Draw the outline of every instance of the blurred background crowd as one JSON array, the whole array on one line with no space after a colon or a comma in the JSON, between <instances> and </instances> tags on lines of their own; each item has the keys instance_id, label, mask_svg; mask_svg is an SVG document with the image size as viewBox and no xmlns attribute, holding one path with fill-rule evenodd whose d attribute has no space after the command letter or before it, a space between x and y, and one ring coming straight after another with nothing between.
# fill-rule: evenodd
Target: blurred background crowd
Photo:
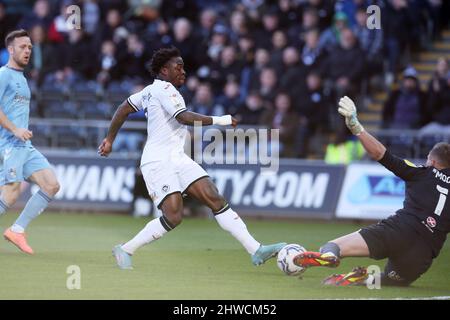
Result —
<instances>
[{"instance_id":1,"label":"blurred background crowd","mask_svg":"<svg viewBox=\"0 0 450 320\"><path fill-rule=\"evenodd\" d=\"M177 46L182 53L189 79L181 90L190 110L209 115L232 114L245 125L280 129L281 156L303 158L319 156L332 132L335 143L349 138L335 109L337 99L344 94L363 102L379 89L391 92L382 111L383 127L402 129L433 128L450 123L450 77L448 60L445 56L439 59L433 77L425 88L420 86L417 70L409 66L415 55L440 38L442 30L449 27L450 1L432 0L211 0L114 0L109 1L23 0L0 0L0 33L2 40L12 29L21 28L29 30L34 45L32 58L27 73L33 93L32 116L46 118L109 119L119 103L130 94L141 89L153 81L147 67L153 51L163 46ZM374 4L381 8L381 29L367 29L367 7ZM66 22L71 12L66 9L74 3L81 8L81 29L69 29ZM0 64L4 66L8 57L4 44L0 41ZM142 140L127 138L126 148L138 148ZM85 145L94 147L98 142L94 139L86 139ZM70 137L70 128L62 128L61 136ZM144 114L134 114L133 119L144 120ZM63 142L68 146L74 146L68 138ZM47 128L41 128L43 137Z\"/></svg>"}]
</instances>

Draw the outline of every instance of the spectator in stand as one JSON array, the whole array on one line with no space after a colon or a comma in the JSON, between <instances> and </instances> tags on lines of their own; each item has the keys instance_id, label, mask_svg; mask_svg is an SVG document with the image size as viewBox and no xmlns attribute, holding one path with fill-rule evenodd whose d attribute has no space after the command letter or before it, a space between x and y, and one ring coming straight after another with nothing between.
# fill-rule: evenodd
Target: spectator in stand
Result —
<instances>
[{"instance_id":1,"label":"spectator in stand","mask_svg":"<svg viewBox=\"0 0 450 320\"><path fill-rule=\"evenodd\" d=\"M16 23L14 17L6 13L6 5L1 0L0 2L0 39L5 39L8 33L16 29ZM4 41L0 41L0 50L4 49L5 45Z\"/></svg>"},{"instance_id":2,"label":"spectator in stand","mask_svg":"<svg viewBox=\"0 0 450 320\"><path fill-rule=\"evenodd\" d=\"M71 13L68 7L72 5L72 1L68 0L63 0L60 6L60 14L55 17L48 28L48 40L54 43L59 43L57 44L64 43L67 39L67 35L70 30L67 23L68 18Z\"/></svg>"},{"instance_id":3,"label":"spectator in stand","mask_svg":"<svg viewBox=\"0 0 450 320\"><path fill-rule=\"evenodd\" d=\"M183 57L186 72L191 73L195 71L201 63L202 61L199 55L201 51L199 42L194 36L192 30L192 26L191 22L187 19L182 17L176 20L173 26L173 40L172 44L179 49Z\"/></svg>"},{"instance_id":4,"label":"spectator in stand","mask_svg":"<svg viewBox=\"0 0 450 320\"><path fill-rule=\"evenodd\" d=\"M273 33L272 37L271 50L271 64L274 65L280 66L282 65L283 57L283 52L285 48L286 48L288 44L288 40L286 35L283 31L279 30L278 30Z\"/></svg>"},{"instance_id":5,"label":"spectator in stand","mask_svg":"<svg viewBox=\"0 0 450 320\"><path fill-rule=\"evenodd\" d=\"M309 152L309 145L310 137L314 136L319 130L324 132L328 130L328 118L330 107L330 97L323 88L321 79L318 73L313 72L308 75L306 80L307 88L303 91L298 92L294 100L294 109L298 115L298 129L296 134L297 138L296 139L297 143L296 147L297 155L302 158L307 156Z\"/></svg>"},{"instance_id":6,"label":"spectator in stand","mask_svg":"<svg viewBox=\"0 0 450 320\"><path fill-rule=\"evenodd\" d=\"M245 100L244 105L240 106L238 111L235 117L241 124L246 125L260 125L262 122L262 116L266 108L264 104L264 101L260 95L255 91L251 91Z\"/></svg>"},{"instance_id":7,"label":"spectator in stand","mask_svg":"<svg viewBox=\"0 0 450 320\"><path fill-rule=\"evenodd\" d=\"M97 0L84 0L82 4L81 10L82 16L82 23L85 34L89 38L93 36L97 30L100 19L100 7Z\"/></svg>"},{"instance_id":8,"label":"spectator in stand","mask_svg":"<svg viewBox=\"0 0 450 320\"><path fill-rule=\"evenodd\" d=\"M224 110L224 114L228 114L235 115L239 110L240 105L241 107L242 101L239 89L239 84L235 81L228 81L225 85L223 90L223 94L219 96L217 100L217 104L221 106Z\"/></svg>"},{"instance_id":9,"label":"spectator in stand","mask_svg":"<svg viewBox=\"0 0 450 320\"><path fill-rule=\"evenodd\" d=\"M187 75L187 79L185 85L180 88L179 90L185 101L186 105L190 105L192 102L195 95L197 89L200 83L200 82L199 78L195 75Z\"/></svg>"},{"instance_id":10,"label":"spectator in stand","mask_svg":"<svg viewBox=\"0 0 450 320\"><path fill-rule=\"evenodd\" d=\"M223 49L228 43L228 34L229 30L228 29L225 25L221 24L216 24L213 29L213 34L209 43L208 44L207 55L209 59L213 62L215 62L219 61L220 57L220 53Z\"/></svg>"},{"instance_id":11,"label":"spectator in stand","mask_svg":"<svg viewBox=\"0 0 450 320\"><path fill-rule=\"evenodd\" d=\"M215 116L224 115L223 111L221 107L215 104L215 98L212 91L211 87L209 83L200 83L197 88L194 97L189 107L191 111L202 114L209 114Z\"/></svg>"},{"instance_id":12,"label":"spectator in stand","mask_svg":"<svg viewBox=\"0 0 450 320\"><path fill-rule=\"evenodd\" d=\"M93 44L94 49L100 51L101 46L104 41L109 40L113 40L115 32L122 24L122 19L119 11L113 8L108 10L106 14L106 21L100 24L97 32L94 37Z\"/></svg>"},{"instance_id":13,"label":"spectator in stand","mask_svg":"<svg viewBox=\"0 0 450 320\"><path fill-rule=\"evenodd\" d=\"M304 10L313 8L317 12L319 20L318 22L319 24L318 26L320 30L323 30L332 24L332 19L333 19L335 0L306 0L302 5Z\"/></svg>"},{"instance_id":14,"label":"spectator in stand","mask_svg":"<svg viewBox=\"0 0 450 320\"><path fill-rule=\"evenodd\" d=\"M308 71L320 69L324 60L326 56L324 51L320 48L319 43L319 34L318 30L314 29L305 33L305 43L301 51L301 60L306 67L307 67Z\"/></svg>"},{"instance_id":15,"label":"spectator in stand","mask_svg":"<svg viewBox=\"0 0 450 320\"><path fill-rule=\"evenodd\" d=\"M280 28L284 30L287 30L296 25L300 19L300 13L298 9L298 3L294 1L290 0L278 0L278 7L279 11L278 12Z\"/></svg>"},{"instance_id":16,"label":"spectator in stand","mask_svg":"<svg viewBox=\"0 0 450 320\"><path fill-rule=\"evenodd\" d=\"M432 79L429 81L428 86L428 97L430 98L435 92L439 92L441 89L446 87L447 79L447 74L450 69L448 60L444 57L442 57L437 60L436 68L433 73Z\"/></svg>"},{"instance_id":17,"label":"spectator in stand","mask_svg":"<svg viewBox=\"0 0 450 320\"><path fill-rule=\"evenodd\" d=\"M312 72L307 75L306 84L307 82L307 90L300 93L295 97L295 100L300 102L295 104L295 110L303 119L303 126L307 127L307 132L312 135L319 131L329 131L329 121L328 117L332 111L331 109L332 101L330 93L324 89L320 75L316 72Z\"/></svg>"},{"instance_id":18,"label":"spectator in stand","mask_svg":"<svg viewBox=\"0 0 450 320\"><path fill-rule=\"evenodd\" d=\"M82 29L73 29L68 32L68 36L67 41L62 44L61 50L61 54L65 61L63 67L66 73L75 73L77 77L81 76L83 78L92 78L96 75L93 73L94 67L93 62L91 58L92 54L91 48L89 44L84 37L84 33Z\"/></svg>"},{"instance_id":19,"label":"spectator in stand","mask_svg":"<svg viewBox=\"0 0 450 320\"><path fill-rule=\"evenodd\" d=\"M275 97L277 90L278 79L276 72L273 68L264 68L260 74L259 82L255 88L263 99L267 101L273 101Z\"/></svg>"},{"instance_id":20,"label":"spectator in stand","mask_svg":"<svg viewBox=\"0 0 450 320\"><path fill-rule=\"evenodd\" d=\"M383 112L383 123L385 128L402 129L417 129L429 122L428 113L426 109L426 95L420 88L419 82L417 76L417 72L414 68L410 67L403 72L403 78L401 88L393 91L392 91L385 104Z\"/></svg>"},{"instance_id":21,"label":"spectator in stand","mask_svg":"<svg viewBox=\"0 0 450 320\"><path fill-rule=\"evenodd\" d=\"M142 1L142 0L138 2L153 4L156 4L160 3L161 5L160 11L162 16L168 21L175 18L185 17L191 21L195 21L195 17L197 17L198 9L196 1L188 0L164 1Z\"/></svg>"},{"instance_id":22,"label":"spectator in stand","mask_svg":"<svg viewBox=\"0 0 450 320\"><path fill-rule=\"evenodd\" d=\"M260 78L260 75L263 69L270 66L270 55L268 50L262 48L258 48L255 52L254 64L249 73L251 74L247 78L243 79L242 88L244 88L244 96L246 96L248 91L256 88Z\"/></svg>"},{"instance_id":23,"label":"spectator in stand","mask_svg":"<svg viewBox=\"0 0 450 320\"><path fill-rule=\"evenodd\" d=\"M440 126L446 126L447 133L450 133L450 71L447 71L445 82L436 81L432 87L432 94L429 94L428 102L429 106L429 112L432 116L432 120L434 124L438 124Z\"/></svg>"},{"instance_id":24,"label":"spectator in stand","mask_svg":"<svg viewBox=\"0 0 450 320\"><path fill-rule=\"evenodd\" d=\"M305 33L315 29L319 29L319 18L318 14L316 10L312 8L306 8L303 12L302 16L301 25L295 25L291 27L288 31L288 35L292 44L297 47L303 47L304 35Z\"/></svg>"},{"instance_id":25,"label":"spectator in stand","mask_svg":"<svg viewBox=\"0 0 450 320\"><path fill-rule=\"evenodd\" d=\"M365 62L363 53L358 46L357 41L353 33L350 29L343 29L341 32L340 43L327 58L324 63L322 70L326 77L333 81L333 87L338 96L350 95L354 95L359 88L359 83L361 79Z\"/></svg>"},{"instance_id":26,"label":"spectator in stand","mask_svg":"<svg viewBox=\"0 0 450 320\"><path fill-rule=\"evenodd\" d=\"M271 40L274 34L278 29L279 25L279 21L278 12L275 7L270 7L265 10L262 16L262 28L255 29L255 38L256 46L261 47L266 49L270 49L272 45L271 44Z\"/></svg>"},{"instance_id":27,"label":"spectator in stand","mask_svg":"<svg viewBox=\"0 0 450 320\"><path fill-rule=\"evenodd\" d=\"M241 4L238 5L238 10L245 11L251 20L256 21L260 20L261 12L264 7L264 0L240 0Z\"/></svg>"},{"instance_id":28,"label":"spectator in stand","mask_svg":"<svg viewBox=\"0 0 450 320\"><path fill-rule=\"evenodd\" d=\"M332 53L333 49L338 46L341 41L341 34L343 30L348 28L348 18L346 14L342 12L337 12L334 16L333 25L327 28L321 35L319 41L319 46L328 52Z\"/></svg>"},{"instance_id":29,"label":"spectator in stand","mask_svg":"<svg viewBox=\"0 0 450 320\"><path fill-rule=\"evenodd\" d=\"M56 61L58 59L51 59L56 55L56 51L54 50L53 46L49 44L46 40L46 35L45 30L43 26L38 24L38 25L33 26L30 32L30 36L33 44L33 49L32 53L28 67L29 67L28 72L31 79L36 82L37 86L41 85L44 79L47 74L56 70L57 66Z\"/></svg>"},{"instance_id":30,"label":"spectator in stand","mask_svg":"<svg viewBox=\"0 0 450 320\"><path fill-rule=\"evenodd\" d=\"M122 75L129 79L133 79L137 82L141 82L149 77L148 71L143 67L150 58L148 54L145 49L144 43L140 39L137 34L130 34L126 40L127 44L127 48L123 55L119 60L120 70L121 68Z\"/></svg>"},{"instance_id":31,"label":"spectator in stand","mask_svg":"<svg viewBox=\"0 0 450 320\"><path fill-rule=\"evenodd\" d=\"M244 12L238 10L234 10L236 11L233 11L230 17L230 39L235 42L238 38L249 34L249 30L247 25L248 23L247 18Z\"/></svg>"},{"instance_id":32,"label":"spectator in stand","mask_svg":"<svg viewBox=\"0 0 450 320\"><path fill-rule=\"evenodd\" d=\"M362 8L357 9L355 17L356 19L356 25L352 29L355 35L358 40L360 47L363 50L365 58L365 70L364 75L368 78L373 75L379 73L383 70L383 57L382 53L383 45L383 29L371 29L367 28L367 18L366 8L362 7Z\"/></svg>"},{"instance_id":33,"label":"spectator in stand","mask_svg":"<svg viewBox=\"0 0 450 320\"><path fill-rule=\"evenodd\" d=\"M101 53L98 64L100 66L100 70L97 73L97 81L102 87L106 87L109 82L119 79L121 75L121 71L117 60L116 53L116 46L114 42L110 40L103 41L101 48Z\"/></svg>"},{"instance_id":34,"label":"spectator in stand","mask_svg":"<svg viewBox=\"0 0 450 320\"><path fill-rule=\"evenodd\" d=\"M352 162L360 160L364 157L365 151L360 141L355 138L347 128L343 120L344 119L340 119L335 135L331 137L331 141L326 147L325 157L324 161L328 164L349 164Z\"/></svg>"},{"instance_id":35,"label":"spectator in stand","mask_svg":"<svg viewBox=\"0 0 450 320\"><path fill-rule=\"evenodd\" d=\"M255 46L254 39L250 36L248 35L244 35L239 38L238 43L238 58L242 63L244 67L248 67L249 69L253 65L255 53Z\"/></svg>"},{"instance_id":36,"label":"spectator in stand","mask_svg":"<svg viewBox=\"0 0 450 320\"><path fill-rule=\"evenodd\" d=\"M376 1L370 0L342 0L338 2L337 1L335 8L336 11L340 12L344 12L347 16L349 20L349 25L352 29L357 23L356 15L358 10L363 9L364 13L368 7L373 4L378 5L377 0Z\"/></svg>"},{"instance_id":37,"label":"spectator in stand","mask_svg":"<svg viewBox=\"0 0 450 320\"><path fill-rule=\"evenodd\" d=\"M386 0L386 5L381 16L382 22L382 26L384 37L384 44L386 52L388 64L387 68L388 72L386 73L385 80L387 86L390 86L395 79L395 75L398 70L401 69L400 63L400 59L409 41L409 34L414 27L414 22L411 18L408 8L408 4L407 0Z\"/></svg>"},{"instance_id":38,"label":"spectator in stand","mask_svg":"<svg viewBox=\"0 0 450 320\"><path fill-rule=\"evenodd\" d=\"M287 91L292 97L297 93L305 90L306 86L305 80L306 76L306 68L300 60L300 56L298 50L294 47L287 47L283 52L283 65L281 70L280 79L280 88L285 91Z\"/></svg>"},{"instance_id":39,"label":"spectator in stand","mask_svg":"<svg viewBox=\"0 0 450 320\"><path fill-rule=\"evenodd\" d=\"M296 146L297 146L296 138L299 125L299 120L298 115L292 108L291 98L287 92L280 91L275 97L274 108L270 108L265 111L262 116L261 123L271 129L279 129L279 153L281 157L285 157L292 158L297 156Z\"/></svg>"},{"instance_id":40,"label":"spectator in stand","mask_svg":"<svg viewBox=\"0 0 450 320\"><path fill-rule=\"evenodd\" d=\"M200 23L197 33L198 31L198 37L202 39L208 39L212 36L213 30L213 28L216 23L218 18L217 13L214 9L210 8L206 8L200 13L199 22Z\"/></svg>"},{"instance_id":41,"label":"spectator in stand","mask_svg":"<svg viewBox=\"0 0 450 320\"><path fill-rule=\"evenodd\" d=\"M220 54L220 58L219 62L213 64L211 68L211 75L210 80L213 86L213 91L216 93L220 93L223 87L227 81L231 80L239 82L241 77L242 67L241 62L237 60L237 56L236 49L232 46L226 46Z\"/></svg>"},{"instance_id":42,"label":"spectator in stand","mask_svg":"<svg viewBox=\"0 0 450 320\"><path fill-rule=\"evenodd\" d=\"M39 0L35 2L33 7L33 11L28 14L21 19L17 27L22 28L26 30L30 30L33 26L37 25L41 25L46 30L51 26L52 20L50 9L50 6L48 0Z\"/></svg>"}]
</instances>

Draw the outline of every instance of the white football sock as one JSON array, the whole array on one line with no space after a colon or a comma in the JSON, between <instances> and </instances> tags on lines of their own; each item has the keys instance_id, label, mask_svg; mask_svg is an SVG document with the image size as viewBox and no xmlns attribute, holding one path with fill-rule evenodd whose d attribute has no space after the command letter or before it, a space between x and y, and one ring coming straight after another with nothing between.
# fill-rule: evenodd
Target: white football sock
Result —
<instances>
[{"instance_id":1,"label":"white football sock","mask_svg":"<svg viewBox=\"0 0 450 320\"><path fill-rule=\"evenodd\" d=\"M123 245L122 246L123 250L131 255L139 248L162 237L166 233L168 232L163 226L160 220L160 218L156 218L148 223L135 237Z\"/></svg>"},{"instance_id":2,"label":"white football sock","mask_svg":"<svg viewBox=\"0 0 450 320\"><path fill-rule=\"evenodd\" d=\"M231 235L239 241L245 248L249 254L253 255L257 251L261 244L253 238L249 233L245 224L236 212L235 212L230 208L224 212L215 215L215 218L220 226L225 230L231 233Z\"/></svg>"}]
</instances>

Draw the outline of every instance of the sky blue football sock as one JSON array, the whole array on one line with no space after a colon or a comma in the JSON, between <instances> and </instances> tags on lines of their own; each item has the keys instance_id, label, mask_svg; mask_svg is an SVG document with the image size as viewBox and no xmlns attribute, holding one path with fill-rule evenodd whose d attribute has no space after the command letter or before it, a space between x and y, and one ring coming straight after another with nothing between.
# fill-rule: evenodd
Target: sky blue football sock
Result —
<instances>
[{"instance_id":1,"label":"sky blue football sock","mask_svg":"<svg viewBox=\"0 0 450 320\"><path fill-rule=\"evenodd\" d=\"M45 210L51 200L51 197L41 190L40 190L30 198L22 212L16 221L11 229L14 232L24 232L29 223L42 213L43 210Z\"/></svg>"},{"instance_id":2,"label":"sky blue football sock","mask_svg":"<svg viewBox=\"0 0 450 320\"><path fill-rule=\"evenodd\" d=\"M4 200L0 198L0 216L6 212L9 208L7 204L3 201Z\"/></svg>"}]
</instances>

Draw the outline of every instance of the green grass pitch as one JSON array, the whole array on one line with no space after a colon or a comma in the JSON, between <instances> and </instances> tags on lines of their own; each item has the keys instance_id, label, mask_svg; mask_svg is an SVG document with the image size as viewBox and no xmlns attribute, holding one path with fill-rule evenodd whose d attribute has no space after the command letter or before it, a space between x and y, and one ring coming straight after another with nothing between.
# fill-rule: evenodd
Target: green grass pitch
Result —
<instances>
[{"instance_id":1,"label":"green grass pitch","mask_svg":"<svg viewBox=\"0 0 450 320\"><path fill-rule=\"evenodd\" d=\"M384 261L351 258L344 260L338 269L317 268L308 270L302 280L284 275L277 267L274 258L258 268L251 265L249 256L236 240L223 230L211 219L185 219L181 225L162 239L139 250L134 257L135 270L129 271L118 270L110 253L113 245L127 240L136 234L146 223L147 219L118 215L67 214L44 213L29 226L28 239L37 254L28 257L6 241L0 241L0 299L218 299L222 300L263 299L285 300L296 299L381 299L450 296L450 244L447 243L429 271L409 288L392 288L384 287L379 290L370 290L364 287L326 287L321 285L321 279L336 271L347 272L354 266L376 264L383 268ZM283 241L300 244L311 250L317 250L321 244L340 235L357 230L361 225L347 223L257 220L245 219L251 233L261 242L268 243ZM67 290L66 283L69 276L66 272L69 265L78 265L81 270L81 290ZM13 222L17 215L9 213L0 219L2 230Z\"/></svg>"}]
</instances>

